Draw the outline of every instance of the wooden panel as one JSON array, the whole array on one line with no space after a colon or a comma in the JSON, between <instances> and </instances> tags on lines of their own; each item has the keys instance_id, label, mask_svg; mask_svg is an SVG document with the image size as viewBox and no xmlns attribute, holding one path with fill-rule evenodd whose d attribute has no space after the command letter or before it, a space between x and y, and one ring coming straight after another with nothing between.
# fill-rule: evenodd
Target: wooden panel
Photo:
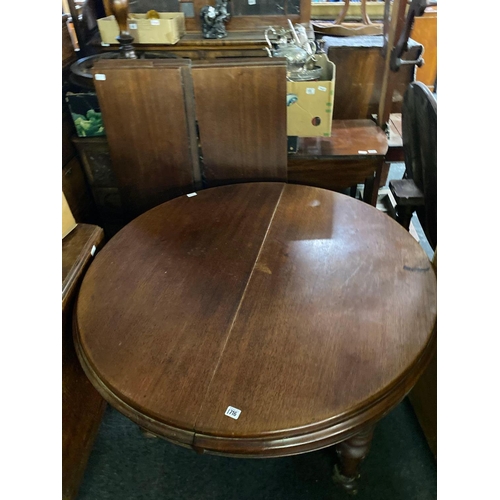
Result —
<instances>
[{"instance_id":1,"label":"wooden panel","mask_svg":"<svg viewBox=\"0 0 500 500\"><path fill-rule=\"evenodd\" d=\"M437 458L437 356L435 353L430 363L415 386L410 393L409 397L430 448L435 458Z\"/></svg>"},{"instance_id":2,"label":"wooden panel","mask_svg":"<svg viewBox=\"0 0 500 500\"><path fill-rule=\"evenodd\" d=\"M77 148L87 181L90 186L96 207L100 217L101 224L108 239L126 224L126 215L124 212L117 180L112 166L109 148L106 137L78 138L74 137L72 141Z\"/></svg>"},{"instance_id":3,"label":"wooden panel","mask_svg":"<svg viewBox=\"0 0 500 500\"><path fill-rule=\"evenodd\" d=\"M299 138L297 152L293 157L333 157L337 158L341 157L378 156L382 157L386 154L388 146L387 137L380 127L379 128L373 120L365 119L360 119L356 120L332 120L331 137L321 137ZM359 153L363 151L366 153Z\"/></svg>"},{"instance_id":4,"label":"wooden panel","mask_svg":"<svg viewBox=\"0 0 500 500\"><path fill-rule=\"evenodd\" d=\"M73 297L87 267L92 259L92 249L94 245L97 250L103 243L104 238L103 231L100 227L94 225L84 224L77 224L76 228L62 240L62 306L64 311Z\"/></svg>"},{"instance_id":5,"label":"wooden panel","mask_svg":"<svg viewBox=\"0 0 500 500\"><path fill-rule=\"evenodd\" d=\"M411 37L415 40L423 45L424 49L423 57L425 62L422 67L416 69L416 80L420 81L428 86L432 90L434 90L434 86L437 75L437 6L426 9L423 16L415 18L415 22L412 30Z\"/></svg>"},{"instance_id":6,"label":"wooden panel","mask_svg":"<svg viewBox=\"0 0 500 500\"><path fill-rule=\"evenodd\" d=\"M377 114L381 95L384 66L384 60L381 56L382 36L350 37L345 38L324 36L326 43L325 48L329 58L336 66L336 76L335 97L333 119L348 119L369 118L373 114ZM395 91L393 97L391 112L401 112L403 95L409 83L414 80L415 65L402 66L395 76ZM409 50L405 58L409 60L415 60L422 47L410 39L409 44Z\"/></svg>"},{"instance_id":7,"label":"wooden panel","mask_svg":"<svg viewBox=\"0 0 500 500\"><path fill-rule=\"evenodd\" d=\"M412 390L409 394L409 398L416 414L429 446L435 458L437 459L437 349L426 369ZM437 276L437 246L432 260L432 265Z\"/></svg>"},{"instance_id":8,"label":"wooden panel","mask_svg":"<svg viewBox=\"0 0 500 500\"><path fill-rule=\"evenodd\" d=\"M62 347L62 420L63 424L62 441L62 494L63 500L71 500L75 498L86 467L105 407L105 402L92 385L84 373L76 356L71 334L71 324L68 318L64 333Z\"/></svg>"},{"instance_id":9,"label":"wooden panel","mask_svg":"<svg viewBox=\"0 0 500 500\"><path fill-rule=\"evenodd\" d=\"M389 117L389 126L388 149L386 157L386 162L404 162L404 154L403 147L402 132L401 113L391 113Z\"/></svg>"},{"instance_id":10,"label":"wooden panel","mask_svg":"<svg viewBox=\"0 0 500 500\"><path fill-rule=\"evenodd\" d=\"M65 108L67 109L63 109L62 118L62 164L63 168L76 154L76 150L71 140L72 135L76 134L74 124L69 109Z\"/></svg>"},{"instance_id":11,"label":"wooden panel","mask_svg":"<svg viewBox=\"0 0 500 500\"><path fill-rule=\"evenodd\" d=\"M300 0L300 10L298 14L294 14L292 10L288 9L287 15L252 15L232 16L226 27L227 31L231 32L235 31L242 32L257 28L264 29L270 25L275 26L287 26L287 19L289 19L294 23L309 23L311 10L311 0ZM201 31L201 23L199 14L202 7L208 4L214 4L206 0L193 0L195 14L194 18L186 18L186 31ZM229 2L229 12L232 13L231 2Z\"/></svg>"},{"instance_id":12,"label":"wooden panel","mask_svg":"<svg viewBox=\"0 0 500 500\"><path fill-rule=\"evenodd\" d=\"M196 108L203 162L203 173L205 182L209 186L227 183L256 180L286 180L287 172L286 91L286 68L284 60L267 59L249 61L241 60L227 60L222 62L200 61L193 64L193 77Z\"/></svg>"},{"instance_id":13,"label":"wooden panel","mask_svg":"<svg viewBox=\"0 0 500 500\"><path fill-rule=\"evenodd\" d=\"M63 281L62 316L63 337L62 345L62 500L72 500L76 497L102 416L105 406L105 402L86 377L76 356L72 338L71 325L71 314L75 293L92 258L91 250L94 245L99 249L103 241L103 230L96 226L80 224L62 241L62 277Z\"/></svg>"},{"instance_id":14,"label":"wooden panel","mask_svg":"<svg viewBox=\"0 0 500 500\"><path fill-rule=\"evenodd\" d=\"M94 137L92 138L73 138L73 142L76 147L88 182L91 187L115 188L119 186L113 170L108 143L105 137Z\"/></svg>"},{"instance_id":15,"label":"wooden panel","mask_svg":"<svg viewBox=\"0 0 500 500\"><path fill-rule=\"evenodd\" d=\"M357 184L364 183L367 178L374 176L377 168L380 168L382 161L377 158L355 159L332 159L328 160L314 159L303 159L290 157L288 167L288 182L295 184L301 184L319 187L332 190L343 190Z\"/></svg>"},{"instance_id":16,"label":"wooden panel","mask_svg":"<svg viewBox=\"0 0 500 500\"><path fill-rule=\"evenodd\" d=\"M315 2L311 4L311 18L314 20L334 20L339 16L344 8L345 1L340 1L338 2ZM366 12L371 21L382 20L384 19L384 3L379 0L374 1L367 1ZM361 2L350 2L345 18L346 21L359 21L362 17Z\"/></svg>"},{"instance_id":17,"label":"wooden panel","mask_svg":"<svg viewBox=\"0 0 500 500\"><path fill-rule=\"evenodd\" d=\"M179 60L101 60L94 65L93 72L105 75L105 80L95 80L95 86L101 109L114 172L119 184L124 209L129 219L171 198L194 190L200 181L195 130L194 115L192 111L192 95L190 91L189 61Z\"/></svg>"},{"instance_id":18,"label":"wooden panel","mask_svg":"<svg viewBox=\"0 0 500 500\"><path fill-rule=\"evenodd\" d=\"M93 187L92 192L101 219L102 219L105 232L108 239L112 237L117 232L126 225L126 217L124 213L123 206L121 200L119 188L107 188Z\"/></svg>"},{"instance_id":19,"label":"wooden panel","mask_svg":"<svg viewBox=\"0 0 500 500\"><path fill-rule=\"evenodd\" d=\"M76 222L89 223L94 224L98 222L98 216L94 202L83 173L79 159L75 155L62 170L62 189Z\"/></svg>"},{"instance_id":20,"label":"wooden panel","mask_svg":"<svg viewBox=\"0 0 500 500\"><path fill-rule=\"evenodd\" d=\"M107 244L85 276L77 304L79 340L91 366L105 382L112 392L119 395L121 410L127 414L134 410L146 411L166 424L181 428L169 438L190 444L197 413L222 350L233 318L283 187L280 183L261 183L248 190L248 183L224 187L217 191L206 190L193 197L184 196L156 208L133 221ZM235 253L234 242L244 241L249 233L257 237ZM184 341L194 334L193 343Z\"/></svg>"}]
</instances>

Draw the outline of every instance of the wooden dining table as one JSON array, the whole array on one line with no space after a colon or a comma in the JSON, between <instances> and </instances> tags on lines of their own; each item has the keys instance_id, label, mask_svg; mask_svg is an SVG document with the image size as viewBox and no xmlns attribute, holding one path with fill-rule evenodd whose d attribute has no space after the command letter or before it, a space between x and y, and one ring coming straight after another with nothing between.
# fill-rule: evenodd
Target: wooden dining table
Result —
<instances>
[{"instance_id":1,"label":"wooden dining table","mask_svg":"<svg viewBox=\"0 0 500 500\"><path fill-rule=\"evenodd\" d=\"M275 182L230 184L177 197L142 214L117 233L97 255L83 279L73 317L74 340L79 359L89 379L108 403L148 432L199 452L238 457L282 457L334 446L336 460L334 477L347 491L356 492L359 467L369 449L375 423L397 405L413 387L435 350L436 276L425 253L414 238L386 214L356 199L326 189Z\"/></svg>"}]
</instances>

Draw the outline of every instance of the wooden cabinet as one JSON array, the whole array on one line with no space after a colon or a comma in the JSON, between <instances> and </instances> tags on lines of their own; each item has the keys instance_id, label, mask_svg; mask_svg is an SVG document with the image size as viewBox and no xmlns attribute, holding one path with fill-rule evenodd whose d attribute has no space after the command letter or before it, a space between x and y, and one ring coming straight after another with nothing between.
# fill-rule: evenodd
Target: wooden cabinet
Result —
<instances>
[{"instance_id":1,"label":"wooden cabinet","mask_svg":"<svg viewBox=\"0 0 500 500\"><path fill-rule=\"evenodd\" d=\"M411 35L413 39L420 43L424 48L423 56L425 63L421 68L417 68L416 73L416 80L420 81L426 85L433 91L437 76L437 6L427 8L422 17L417 17L414 24Z\"/></svg>"},{"instance_id":2,"label":"wooden cabinet","mask_svg":"<svg viewBox=\"0 0 500 500\"><path fill-rule=\"evenodd\" d=\"M73 137L72 141L77 150L87 182L90 188L90 195L97 209L101 223L107 238L109 238L125 225L125 220L122 208L122 203L117 181L113 171L111 161L108 143L105 137L85 138Z\"/></svg>"},{"instance_id":3,"label":"wooden cabinet","mask_svg":"<svg viewBox=\"0 0 500 500\"><path fill-rule=\"evenodd\" d=\"M99 224L100 220L87 183L86 176L83 172L81 163L71 139L72 134L74 134L74 127L69 110L64 109L62 117L62 189L75 220L80 223Z\"/></svg>"},{"instance_id":4,"label":"wooden cabinet","mask_svg":"<svg viewBox=\"0 0 500 500\"><path fill-rule=\"evenodd\" d=\"M333 119L346 120L371 118L372 114L377 114L381 97L382 85L384 70L384 60L382 52L383 36L336 37L324 36L325 48L329 58L336 66L335 96L333 114ZM404 94L408 86L415 79L415 65L406 65L401 67L395 76L395 89L392 101L391 113L400 113ZM404 57L408 60L417 60L422 51L422 45L410 39L408 43L408 51Z\"/></svg>"}]
</instances>

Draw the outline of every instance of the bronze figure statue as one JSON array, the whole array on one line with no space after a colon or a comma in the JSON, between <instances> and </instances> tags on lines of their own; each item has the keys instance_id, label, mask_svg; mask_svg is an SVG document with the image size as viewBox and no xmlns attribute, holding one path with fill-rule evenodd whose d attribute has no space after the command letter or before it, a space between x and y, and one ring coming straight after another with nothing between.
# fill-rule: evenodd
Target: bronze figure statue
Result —
<instances>
[{"instance_id":1,"label":"bronze figure statue","mask_svg":"<svg viewBox=\"0 0 500 500\"><path fill-rule=\"evenodd\" d=\"M215 7L208 5L202 8L200 12L200 16L202 24L202 30L204 38L214 39L227 37L227 34L224 23L227 23L230 19L230 15L227 8L228 0L216 0L216 4Z\"/></svg>"}]
</instances>

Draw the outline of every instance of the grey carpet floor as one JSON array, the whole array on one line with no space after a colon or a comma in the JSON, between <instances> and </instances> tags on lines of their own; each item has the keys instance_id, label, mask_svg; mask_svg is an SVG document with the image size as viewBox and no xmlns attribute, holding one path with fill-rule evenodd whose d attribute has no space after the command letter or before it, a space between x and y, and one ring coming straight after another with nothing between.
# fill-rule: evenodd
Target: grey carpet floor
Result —
<instances>
[{"instance_id":1,"label":"grey carpet floor","mask_svg":"<svg viewBox=\"0 0 500 500\"><path fill-rule=\"evenodd\" d=\"M207 455L201 455L158 438L147 438L135 424L108 406L92 451L77 500L300 500L344 500L351 498L332 482L331 475L334 460L332 450L327 449L291 457L266 459L238 459ZM375 431L372 448L361 469L360 489L356 498L364 500L434 500L436 496L437 470L436 463L428 447L409 402L406 399L379 423Z\"/></svg>"}]
</instances>

